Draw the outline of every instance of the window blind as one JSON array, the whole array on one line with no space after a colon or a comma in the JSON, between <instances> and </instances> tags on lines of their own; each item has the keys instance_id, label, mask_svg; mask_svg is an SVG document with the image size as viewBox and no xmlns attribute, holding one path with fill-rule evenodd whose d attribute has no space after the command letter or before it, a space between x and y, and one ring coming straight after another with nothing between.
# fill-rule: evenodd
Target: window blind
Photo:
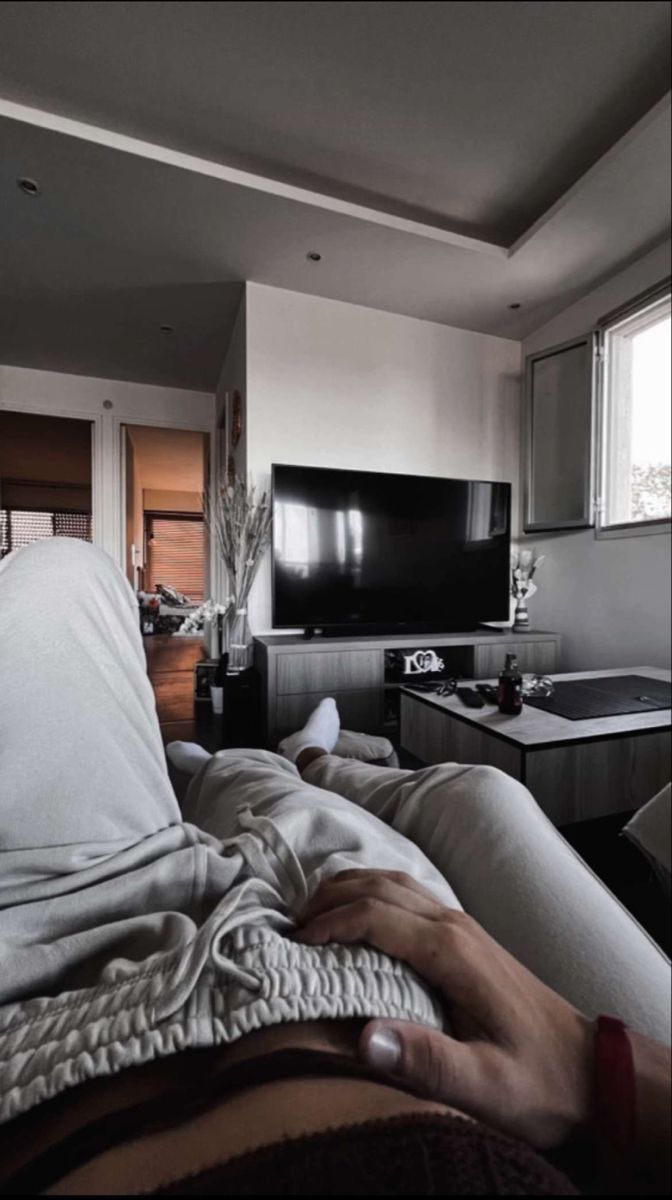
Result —
<instances>
[{"instance_id":1,"label":"window blind","mask_svg":"<svg viewBox=\"0 0 672 1200\"><path fill-rule=\"evenodd\" d=\"M193 519L177 516L148 516L147 521L147 578L145 582L145 589L152 592L159 584L168 585L192 599L199 602L204 599L205 575L205 532L202 518Z\"/></svg>"},{"instance_id":2,"label":"window blind","mask_svg":"<svg viewBox=\"0 0 672 1200\"><path fill-rule=\"evenodd\" d=\"M13 550L36 541L55 536L73 537L92 542L92 518L90 513L17 510L9 508L0 509L0 558Z\"/></svg>"}]
</instances>

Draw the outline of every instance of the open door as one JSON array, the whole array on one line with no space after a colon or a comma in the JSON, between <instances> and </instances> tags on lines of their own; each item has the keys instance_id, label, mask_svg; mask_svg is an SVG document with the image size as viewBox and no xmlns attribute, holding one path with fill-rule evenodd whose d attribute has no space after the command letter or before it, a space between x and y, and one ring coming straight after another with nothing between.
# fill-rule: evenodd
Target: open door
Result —
<instances>
[{"instance_id":1,"label":"open door","mask_svg":"<svg viewBox=\"0 0 672 1200\"><path fill-rule=\"evenodd\" d=\"M122 430L123 438L126 550L126 572L135 592L155 593L161 588L169 589L195 603L201 603L208 593L208 539L204 521L202 497L207 487L208 435L197 431L144 426L126 425Z\"/></svg>"}]
</instances>

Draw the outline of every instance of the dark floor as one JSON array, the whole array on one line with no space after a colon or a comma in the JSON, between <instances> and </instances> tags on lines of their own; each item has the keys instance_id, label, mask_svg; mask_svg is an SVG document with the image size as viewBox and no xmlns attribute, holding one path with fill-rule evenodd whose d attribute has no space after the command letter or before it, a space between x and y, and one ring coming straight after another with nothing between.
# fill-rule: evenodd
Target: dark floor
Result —
<instances>
[{"instance_id":1,"label":"dark floor","mask_svg":"<svg viewBox=\"0 0 672 1200\"><path fill-rule=\"evenodd\" d=\"M643 854L621 832L633 813L625 812L614 815L575 823L561 827L560 832L597 875L669 956L672 941L670 909L660 884Z\"/></svg>"}]
</instances>

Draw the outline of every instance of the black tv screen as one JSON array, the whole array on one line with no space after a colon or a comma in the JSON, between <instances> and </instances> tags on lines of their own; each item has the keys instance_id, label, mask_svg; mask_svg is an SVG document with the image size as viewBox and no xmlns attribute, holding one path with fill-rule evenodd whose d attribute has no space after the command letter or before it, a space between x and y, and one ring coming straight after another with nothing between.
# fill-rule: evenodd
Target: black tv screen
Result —
<instances>
[{"instance_id":1,"label":"black tv screen","mask_svg":"<svg viewBox=\"0 0 672 1200\"><path fill-rule=\"evenodd\" d=\"M510 484L283 465L273 465L273 619L275 627L354 628L420 631L472 630L482 622L509 619Z\"/></svg>"}]
</instances>

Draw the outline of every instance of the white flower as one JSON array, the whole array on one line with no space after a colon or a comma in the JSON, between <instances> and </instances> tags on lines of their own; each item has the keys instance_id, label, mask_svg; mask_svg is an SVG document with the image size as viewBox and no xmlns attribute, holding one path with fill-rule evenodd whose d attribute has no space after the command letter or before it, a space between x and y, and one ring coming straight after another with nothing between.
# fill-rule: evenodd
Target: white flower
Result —
<instances>
[{"instance_id":1,"label":"white flower","mask_svg":"<svg viewBox=\"0 0 672 1200\"><path fill-rule=\"evenodd\" d=\"M201 631L206 620L211 620L225 616L230 608L231 602L228 598L225 603L219 603L209 599L187 616L177 631L178 634L188 634Z\"/></svg>"}]
</instances>

